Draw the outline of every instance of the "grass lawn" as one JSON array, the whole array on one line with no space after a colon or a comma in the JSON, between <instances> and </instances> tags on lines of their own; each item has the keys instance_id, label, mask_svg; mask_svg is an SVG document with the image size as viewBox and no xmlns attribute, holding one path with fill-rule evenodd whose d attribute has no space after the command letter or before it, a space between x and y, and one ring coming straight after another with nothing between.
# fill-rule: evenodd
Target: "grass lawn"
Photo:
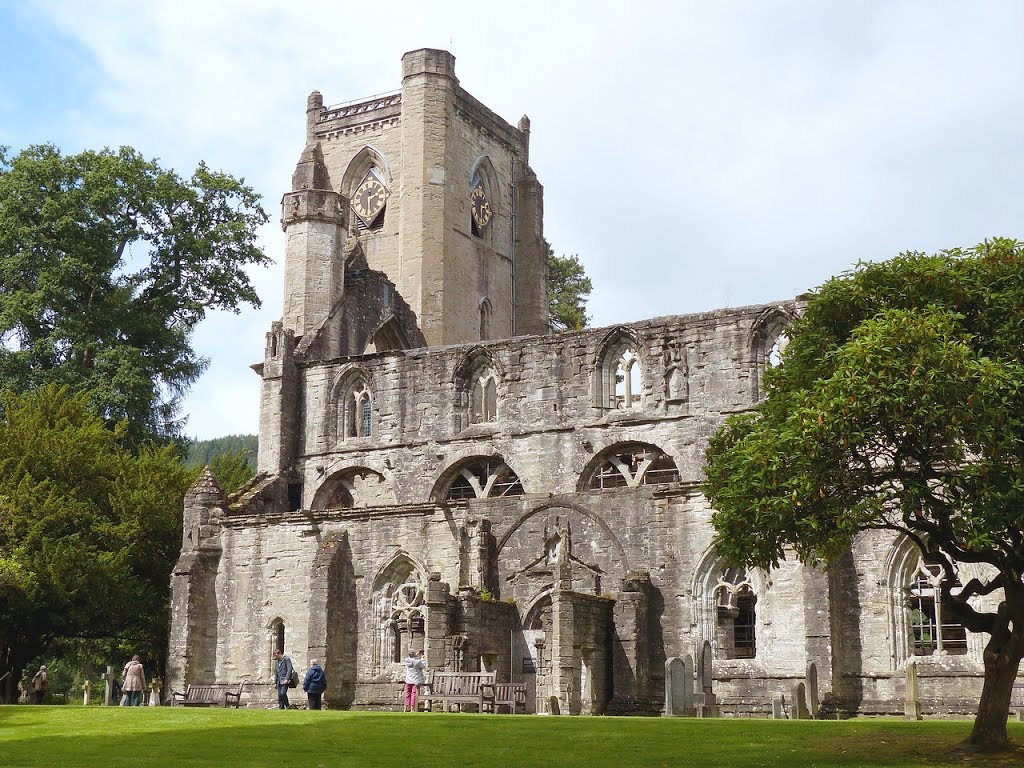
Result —
<instances>
[{"instance_id":1,"label":"grass lawn","mask_svg":"<svg viewBox=\"0 0 1024 768\"><path fill-rule=\"evenodd\" d=\"M969 721L906 722L899 720L806 721L706 720L655 718L574 718L448 714L159 708L43 707L0 705L0 766L65 766L76 768L243 766L250 768L324 768L384 766L559 767L612 768L678 766L775 766L784 767L867 766L939 768L943 766L1024 766L1024 723L1010 722L1011 737L1022 746L1012 754L992 757L962 755L956 748L969 732Z\"/></svg>"}]
</instances>

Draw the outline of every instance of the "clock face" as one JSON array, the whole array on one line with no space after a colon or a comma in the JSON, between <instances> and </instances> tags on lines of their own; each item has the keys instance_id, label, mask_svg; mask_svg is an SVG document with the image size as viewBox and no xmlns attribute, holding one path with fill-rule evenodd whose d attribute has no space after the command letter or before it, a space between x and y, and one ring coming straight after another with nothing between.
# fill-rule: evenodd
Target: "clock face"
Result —
<instances>
[{"instance_id":1,"label":"clock face","mask_svg":"<svg viewBox=\"0 0 1024 768\"><path fill-rule=\"evenodd\" d=\"M352 208L367 227L371 226L376 218L384 208L389 194L388 190L381 180L370 170L354 193L351 202Z\"/></svg>"},{"instance_id":2,"label":"clock face","mask_svg":"<svg viewBox=\"0 0 1024 768\"><path fill-rule=\"evenodd\" d=\"M490 204L488 200L482 183L478 183L474 188L471 194L471 214L474 222L479 230L483 230L487 225L493 216L493 212Z\"/></svg>"}]
</instances>

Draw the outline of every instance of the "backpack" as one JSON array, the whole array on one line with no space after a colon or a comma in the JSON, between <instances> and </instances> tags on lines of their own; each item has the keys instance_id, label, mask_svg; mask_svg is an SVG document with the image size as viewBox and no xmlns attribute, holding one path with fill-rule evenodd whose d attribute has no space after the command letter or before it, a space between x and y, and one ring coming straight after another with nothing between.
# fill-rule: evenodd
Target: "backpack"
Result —
<instances>
[{"instance_id":1,"label":"backpack","mask_svg":"<svg viewBox=\"0 0 1024 768\"><path fill-rule=\"evenodd\" d=\"M299 683L299 678L298 673L294 668L288 681L288 688L296 688Z\"/></svg>"}]
</instances>

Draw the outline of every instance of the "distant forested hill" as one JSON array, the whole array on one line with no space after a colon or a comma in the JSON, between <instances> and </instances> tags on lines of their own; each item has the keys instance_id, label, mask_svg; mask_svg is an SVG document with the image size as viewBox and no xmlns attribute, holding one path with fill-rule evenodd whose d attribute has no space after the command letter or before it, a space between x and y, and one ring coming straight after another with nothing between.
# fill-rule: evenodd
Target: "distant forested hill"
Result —
<instances>
[{"instance_id":1,"label":"distant forested hill","mask_svg":"<svg viewBox=\"0 0 1024 768\"><path fill-rule=\"evenodd\" d=\"M192 443L186 461L186 465L193 468L201 468L211 463L213 459L228 454L244 453L250 466L255 470L257 457L258 437L253 434L243 435L230 435L208 440L198 440Z\"/></svg>"}]
</instances>

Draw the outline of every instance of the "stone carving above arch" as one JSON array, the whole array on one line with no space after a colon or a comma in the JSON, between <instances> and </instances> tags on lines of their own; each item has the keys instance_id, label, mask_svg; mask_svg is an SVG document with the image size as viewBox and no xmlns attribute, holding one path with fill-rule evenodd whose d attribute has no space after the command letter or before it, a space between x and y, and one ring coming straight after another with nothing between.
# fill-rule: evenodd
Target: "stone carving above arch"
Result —
<instances>
[{"instance_id":1,"label":"stone carving above arch","mask_svg":"<svg viewBox=\"0 0 1024 768\"><path fill-rule=\"evenodd\" d=\"M628 558L622 544L605 520L583 508L564 504L543 505L525 514L503 535L496 548L500 588L505 596L513 596L524 605L528 605L543 593L557 587L597 595L618 590L622 579L629 570Z\"/></svg>"}]
</instances>

